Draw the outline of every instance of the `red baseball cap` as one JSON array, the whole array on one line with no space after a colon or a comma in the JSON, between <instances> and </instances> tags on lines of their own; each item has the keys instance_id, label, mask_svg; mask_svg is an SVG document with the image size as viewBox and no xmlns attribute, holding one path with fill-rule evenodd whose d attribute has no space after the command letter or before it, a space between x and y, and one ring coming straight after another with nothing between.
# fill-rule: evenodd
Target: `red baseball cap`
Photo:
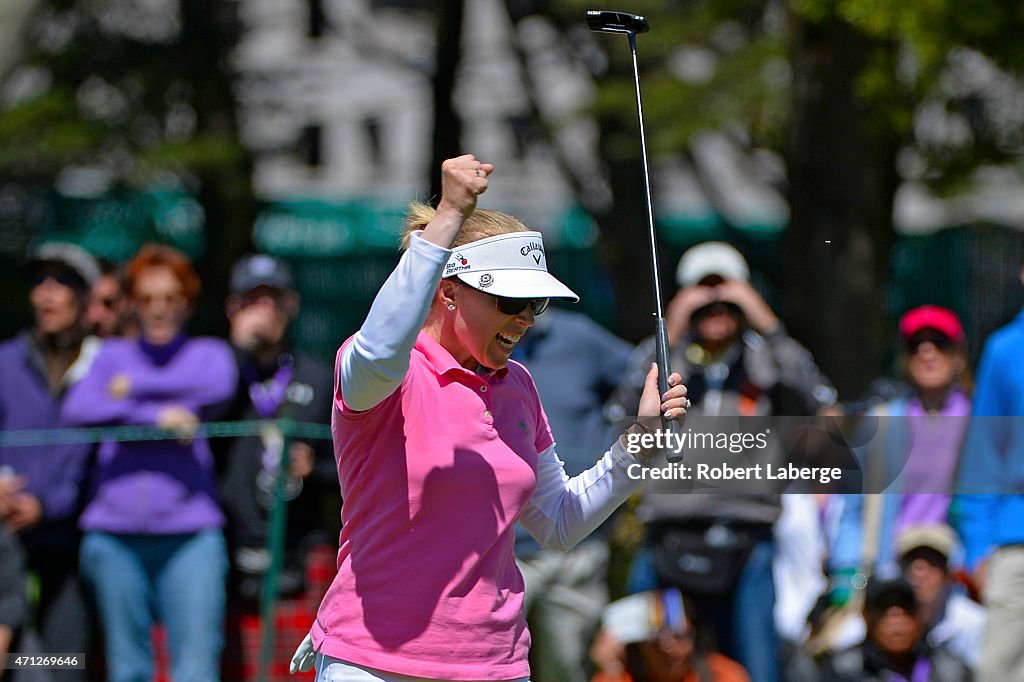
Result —
<instances>
[{"instance_id":1,"label":"red baseball cap","mask_svg":"<svg viewBox=\"0 0 1024 682\"><path fill-rule=\"evenodd\" d=\"M899 324L899 331L901 339L906 342L923 329L932 329L944 335L956 344L962 344L965 339L964 331L958 316L952 311L943 307L932 305L925 305L910 310L903 315Z\"/></svg>"}]
</instances>

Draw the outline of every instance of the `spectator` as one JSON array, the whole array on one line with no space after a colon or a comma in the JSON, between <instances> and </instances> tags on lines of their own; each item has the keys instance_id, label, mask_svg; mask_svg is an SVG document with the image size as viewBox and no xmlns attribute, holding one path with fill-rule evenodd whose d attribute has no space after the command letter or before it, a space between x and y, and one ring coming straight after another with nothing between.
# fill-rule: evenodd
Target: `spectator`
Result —
<instances>
[{"instance_id":1,"label":"spectator","mask_svg":"<svg viewBox=\"0 0 1024 682\"><path fill-rule=\"evenodd\" d=\"M960 536L965 546L967 563L982 594L989 615L979 667L979 679L983 682L1003 682L1009 680L1024 680L1024 640L1020 635L1020 624L1024 618L1024 517L1024 415L1024 316L1023 310L1011 323L994 333L987 341L979 364L975 402L964 445L957 481L956 515Z\"/></svg>"},{"instance_id":2,"label":"spectator","mask_svg":"<svg viewBox=\"0 0 1024 682\"><path fill-rule=\"evenodd\" d=\"M607 650L618 648L621 653L621 660L602 658L602 669L591 682L724 682L749 682L750 678L742 666L720 654L705 652L699 644L696 629L690 619L681 594L675 588L635 594L615 602L606 608L603 618L603 634L609 641Z\"/></svg>"},{"instance_id":3,"label":"spectator","mask_svg":"<svg viewBox=\"0 0 1024 682\"><path fill-rule=\"evenodd\" d=\"M8 475L0 479L0 514L5 525L16 534L24 550L27 569L38 577L38 603L32 620L46 652L87 651L89 640L89 612L79 583L77 518L93 446L89 444L55 444L48 445L0 447L0 465ZM38 247L29 263L30 299L35 318L33 328L0 346L0 430L55 429L65 425L59 414L68 390L87 372L100 343L87 337L84 321L89 289L100 274L95 259L81 248L67 243L51 242ZM83 679L80 671L61 672L61 679Z\"/></svg>"},{"instance_id":4,"label":"spectator","mask_svg":"<svg viewBox=\"0 0 1024 682\"><path fill-rule=\"evenodd\" d=\"M868 581L864 608L867 636L861 644L825 657L820 682L892 682L898 680L910 682L969 682L972 677L967 665L954 654L944 650L931 647L923 635L923 628L917 617L918 609L912 586L903 578L883 580L874 576Z\"/></svg>"},{"instance_id":5,"label":"spectator","mask_svg":"<svg viewBox=\"0 0 1024 682\"><path fill-rule=\"evenodd\" d=\"M568 476L577 475L592 466L612 439L611 424L603 417L601 409L625 370L632 347L584 315L553 308L536 318L536 323L516 345L511 357L523 363L533 376ZM531 655L531 682L585 682L584 667L590 639L599 626L601 611L607 603L608 545L600 529L568 552L542 548L521 526L516 526L516 557L525 582L525 607L532 638Z\"/></svg>"},{"instance_id":6,"label":"spectator","mask_svg":"<svg viewBox=\"0 0 1024 682\"><path fill-rule=\"evenodd\" d=\"M904 364L913 391L870 409L867 426L875 430L872 437L857 439L868 444L857 449L868 495L846 494L837 537L830 562L833 604L840 605L850 598L853 588L874 571L891 576L899 571L895 541L901 530L913 525L932 525L946 522L961 444L971 404L961 378L966 370L965 334L957 315L945 308L929 305L910 310L900 319L899 332L905 355Z\"/></svg>"},{"instance_id":7,"label":"spectator","mask_svg":"<svg viewBox=\"0 0 1024 682\"><path fill-rule=\"evenodd\" d=\"M226 310L230 325L230 338L239 372L239 381L232 404L225 418L235 420L289 418L296 421L329 424L332 392L331 368L303 354L295 352L286 335L289 324L298 315L300 302L287 263L266 255L249 255L237 262L232 272ZM221 491L227 518L234 576L232 583L237 595L250 602L260 599L263 576L271 561L267 548L268 514L273 505L274 487L280 462L280 447L257 436L229 440ZM289 450L290 469L285 490L288 506L286 541L286 560L278 581L279 594L292 597L302 591L305 553L314 544L328 542L323 508L326 492L336 499L337 475L329 441L292 440Z\"/></svg>"},{"instance_id":8,"label":"spectator","mask_svg":"<svg viewBox=\"0 0 1024 682\"><path fill-rule=\"evenodd\" d=\"M681 257L676 275L681 288L668 306L667 321L673 370L681 375L691 398L690 424L699 423L701 416L736 416L807 415L833 403L837 394L804 348L788 336L773 311L749 283L749 267L738 251L725 243L710 242L693 247ZM646 549L638 555L631 580L634 591L675 585L694 602L698 619L712 626L717 648L740 662L757 682L774 682L779 679L778 641L773 619L775 599L773 526L780 513L780 498L760 486L748 493L648 494L638 513L648 525ZM608 407L614 413L627 416L642 387L643 371L654 359L654 339L647 339L635 351L631 367ZM679 563L678 551L699 560Z\"/></svg>"},{"instance_id":9,"label":"spectator","mask_svg":"<svg viewBox=\"0 0 1024 682\"><path fill-rule=\"evenodd\" d=\"M822 568L827 556L827 538L823 518L829 514L828 499L814 494L784 494L781 501L782 507L781 514L774 527L775 548L776 552L773 571L777 600L774 613L776 630L786 645L801 645L809 635L807 617L814 606L816 598L825 590L827 581Z\"/></svg>"},{"instance_id":10,"label":"spectator","mask_svg":"<svg viewBox=\"0 0 1024 682\"><path fill-rule=\"evenodd\" d=\"M982 645L986 614L984 608L956 589L951 579L949 568L949 558L956 545L953 529L944 524L908 526L897 539L899 558L905 576L913 587L919 608L919 619L923 624L929 645L936 648L944 648L956 654L974 670L977 666Z\"/></svg>"},{"instance_id":11,"label":"spectator","mask_svg":"<svg viewBox=\"0 0 1024 682\"><path fill-rule=\"evenodd\" d=\"M125 286L140 332L139 339L107 339L89 374L70 391L63 410L70 421L83 425L128 425L157 426L174 433L177 440L105 441L99 449L96 474L80 524L85 533L81 551L83 576L93 591L104 631L110 681L150 680L153 664L150 635L154 612L166 626L174 682L219 680L219 657L222 645L227 557L222 528L225 520L217 504L212 455L206 439L197 433L197 425L232 394L238 377L229 345L214 338L189 338L183 331L201 286L189 260L175 249L160 245L146 245L125 268Z\"/></svg>"},{"instance_id":12,"label":"spectator","mask_svg":"<svg viewBox=\"0 0 1024 682\"><path fill-rule=\"evenodd\" d=\"M101 272L100 276L92 287L90 293L89 304L86 315L89 332L97 337L104 338L115 336L134 336L134 329L127 317L126 302L120 279L120 272L117 265L102 258L99 262Z\"/></svg>"},{"instance_id":13,"label":"spectator","mask_svg":"<svg viewBox=\"0 0 1024 682\"><path fill-rule=\"evenodd\" d=\"M26 579L24 571L24 558L20 545L15 537L8 531L4 525L0 523L0 680L4 679L5 662L7 653L12 651L12 645L16 640L16 636L26 619ZM4 510L0 506L0 514Z\"/></svg>"}]
</instances>

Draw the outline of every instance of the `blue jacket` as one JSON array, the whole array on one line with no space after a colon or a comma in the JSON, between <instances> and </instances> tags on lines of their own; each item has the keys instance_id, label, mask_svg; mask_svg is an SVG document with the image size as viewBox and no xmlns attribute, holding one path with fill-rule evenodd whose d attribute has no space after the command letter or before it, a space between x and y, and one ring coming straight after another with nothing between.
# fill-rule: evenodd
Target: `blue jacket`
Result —
<instances>
[{"instance_id":1,"label":"blue jacket","mask_svg":"<svg viewBox=\"0 0 1024 682\"><path fill-rule=\"evenodd\" d=\"M1012 322L994 333L986 342L979 366L972 416L965 439L957 481L957 495L954 501L954 519L965 547L968 566L973 568L996 547L1024 542L1024 309Z\"/></svg>"},{"instance_id":2,"label":"blue jacket","mask_svg":"<svg viewBox=\"0 0 1024 682\"><path fill-rule=\"evenodd\" d=\"M94 447L90 444L72 444L6 447L0 445L0 466L12 467L16 474L27 477L27 491L40 499L44 519L39 525L22 535L27 546L67 547L74 542L76 521L80 506L87 465ZM0 345L0 431L31 429L55 429L66 425L60 415L66 386L61 386L58 393L52 393L45 378L42 358L31 335L26 332ZM77 377L78 362L67 375ZM84 349L79 361L86 361Z\"/></svg>"}]
</instances>

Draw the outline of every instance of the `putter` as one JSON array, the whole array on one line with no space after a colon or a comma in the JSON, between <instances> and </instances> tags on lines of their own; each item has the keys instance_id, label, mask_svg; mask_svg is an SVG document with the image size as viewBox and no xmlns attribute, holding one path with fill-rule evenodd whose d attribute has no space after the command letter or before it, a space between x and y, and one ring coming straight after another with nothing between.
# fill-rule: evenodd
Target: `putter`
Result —
<instances>
[{"instance_id":1,"label":"putter","mask_svg":"<svg viewBox=\"0 0 1024 682\"><path fill-rule=\"evenodd\" d=\"M644 17L626 12L591 10L586 13L588 28L593 32L626 34L631 51L642 154L644 184L650 247L652 280L654 293L656 326L655 333L659 393L663 395L668 389L667 379L671 372L666 321L663 315L663 304L658 269L657 245L651 195L651 190L637 56L636 35L650 30L649 22ZM672 433L675 444L679 442L679 421L662 418L662 427ZM673 463L680 462L683 458L682 453L669 450L668 460Z\"/></svg>"}]
</instances>

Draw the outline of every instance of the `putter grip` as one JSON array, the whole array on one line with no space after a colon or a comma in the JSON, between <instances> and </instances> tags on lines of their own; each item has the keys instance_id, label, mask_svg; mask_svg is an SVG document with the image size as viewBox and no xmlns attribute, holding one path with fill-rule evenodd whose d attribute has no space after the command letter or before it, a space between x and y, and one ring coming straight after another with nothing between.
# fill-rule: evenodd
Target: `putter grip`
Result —
<instances>
[{"instance_id":1,"label":"putter grip","mask_svg":"<svg viewBox=\"0 0 1024 682\"><path fill-rule=\"evenodd\" d=\"M658 367L658 378L659 396L667 392L669 388L668 383L668 378L671 373L671 367L669 357L669 347L666 320L659 315L656 321L656 359ZM678 438L680 426L678 420L669 420L662 417L662 430L673 434L672 442L676 443L680 442ZM670 451L667 456L668 462L677 463L683 460L683 452Z\"/></svg>"}]
</instances>

